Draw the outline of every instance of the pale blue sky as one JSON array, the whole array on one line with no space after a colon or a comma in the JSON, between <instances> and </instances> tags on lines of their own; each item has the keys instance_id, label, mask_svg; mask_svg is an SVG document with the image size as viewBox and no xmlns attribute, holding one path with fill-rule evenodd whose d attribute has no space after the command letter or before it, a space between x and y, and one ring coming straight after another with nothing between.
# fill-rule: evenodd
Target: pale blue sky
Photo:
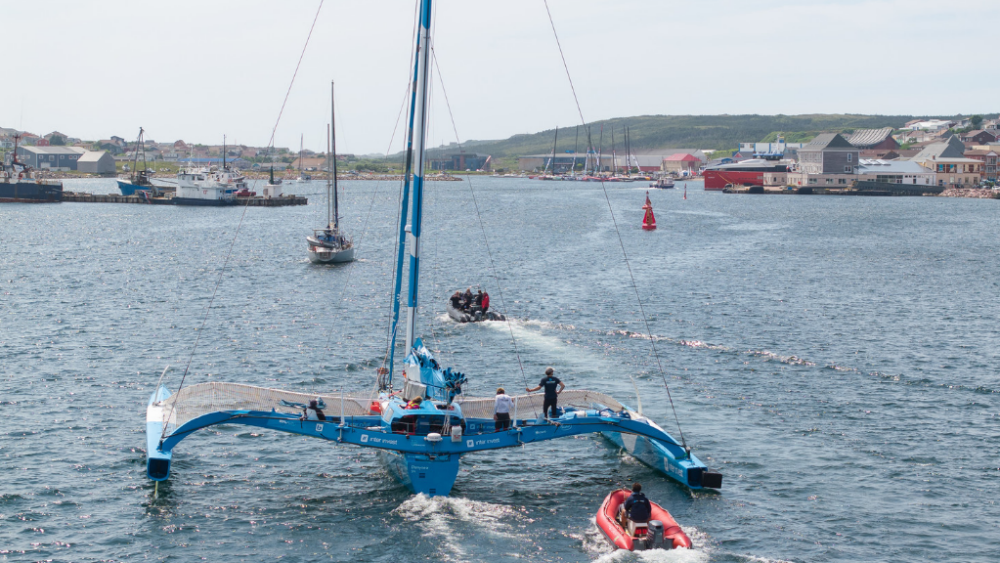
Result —
<instances>
[{"instance_id":1,"label":"pale blue sky","mask_svg":"<svg viewBox=\"0 0 1000 563\"><path fill-rule=\"evenodd\" d=\"M990 28L1000 21L1000 2L919 0L791 1L549 0L586 120L642 114L839 113L944 114L997 111L998 78ZM133 137L141 124L156 141L220 142L224 133L234 143L265 145L319 0L275 0L139 2L134 0L29 2L1 0L5 56L0 101L0 126L23 128L42 135L54 129L85 138ZM576 125L579 121L541 0L470 1L436 0L436 51L462 140L502 138L515 134ZM277 135L277 145L295 147L302 132L308 148L325 149L324 128L329 118L329 80L338 81L338 147L342 152L377 153L386 151L408 79L414 4L413 0L326 0ZM431 144L455 140L438 91L432 115Z\"/></svg>"}]
</instances>

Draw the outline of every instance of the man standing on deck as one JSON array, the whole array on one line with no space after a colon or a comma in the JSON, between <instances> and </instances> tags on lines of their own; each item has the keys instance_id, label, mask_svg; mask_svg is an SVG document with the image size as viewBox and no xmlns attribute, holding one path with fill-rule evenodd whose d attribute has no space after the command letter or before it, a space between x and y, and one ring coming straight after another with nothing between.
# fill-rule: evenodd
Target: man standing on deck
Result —
<instances>
[{"instance_id":1,"label":"man standing on deck","mask_svg":"<svg viewBox=\"0 0 1000 563\"><path fill-rule=\"evenodd\" d=\"M549 409L551 406L551 418L557 418L557 396L565 388L565 384L555 377L553 367L548 367L545 372L546 377L541 380L539 386L532 388L526 388L526 391L531 392L537 391L544 388L543 416L547 419L549 418Z\"/></svg>"}]
</instances>

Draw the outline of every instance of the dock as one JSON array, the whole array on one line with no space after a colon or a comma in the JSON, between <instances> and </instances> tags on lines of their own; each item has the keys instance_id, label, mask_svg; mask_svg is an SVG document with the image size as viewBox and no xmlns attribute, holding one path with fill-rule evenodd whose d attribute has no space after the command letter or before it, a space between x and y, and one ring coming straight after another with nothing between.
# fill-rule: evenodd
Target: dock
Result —
<instances>
[{"instance_id":1,"label":"dock","mask_svg":"<svg viewBox=\"0 0 1000 563\"><path fill-rule=\"evenodd\" d=\"M857 181L853 185L838 188L817 186L785 187L737 186L724 188L722 193L739 194L799 195L866 196L870 197L929 196L938 196L944 191L944 187L934 186L925 186L866 181Z\"/></svg>"},{"instance_id":2,"label":"dock","mask_svg":"<svg viewBox=\"0 0 1000 563\"><path fill-rule=\"evenodd\" d=\"M61 201L68 202L101 203L114 203L154 205L173 205L172 198L164 197L147 197L139 195L126 196L119 194L97 194L77 192L63 192ZM308 201L306 197L288 195L275 198L265 198L260 196L248 197L237 197L239 204L233 206L235 207L241 205L257 207L278 207L302 205L307 205Z\"/></svg>"}]
</instances>

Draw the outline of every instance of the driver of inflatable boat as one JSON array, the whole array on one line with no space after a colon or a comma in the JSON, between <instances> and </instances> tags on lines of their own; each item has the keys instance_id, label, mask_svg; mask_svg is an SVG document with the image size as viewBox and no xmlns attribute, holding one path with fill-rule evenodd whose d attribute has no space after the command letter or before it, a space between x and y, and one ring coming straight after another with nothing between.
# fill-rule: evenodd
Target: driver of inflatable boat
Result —
<instances>
[{"instance_id":1,"label":"driver of inflatable boat","mask_svg":"<svg viewBox=\"0 0 1000 563\"><path fill-rule=\"evenodd\" d=\"M641 491L641 484L634 483L632 489L632 493L623 504L621 510L621 518L623 526L627 529L630 534L634 535L636 527L640 527L645 528L651 516L651 504L647 497Z\"/></svg>"}]
</instances>

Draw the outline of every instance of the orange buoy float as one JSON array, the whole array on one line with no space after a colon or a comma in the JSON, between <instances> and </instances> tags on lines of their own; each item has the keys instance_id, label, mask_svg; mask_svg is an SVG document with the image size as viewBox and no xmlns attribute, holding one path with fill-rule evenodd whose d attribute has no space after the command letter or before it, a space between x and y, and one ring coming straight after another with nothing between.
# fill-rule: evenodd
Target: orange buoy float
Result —
<instances>
[{"instance_id":1,"label":"orange buoy float","mask_svg":"<svg viewBox=\"0 0 1000 563\"><path fill-rule=\"evenodd\" d=\"M642 208L646 211L645 212L642 225L642 229L647 230L652 230L656 229L655 217L653 213L652 207L647 190L646 195L646 202Z\"/></svg>"}]
</instances>

